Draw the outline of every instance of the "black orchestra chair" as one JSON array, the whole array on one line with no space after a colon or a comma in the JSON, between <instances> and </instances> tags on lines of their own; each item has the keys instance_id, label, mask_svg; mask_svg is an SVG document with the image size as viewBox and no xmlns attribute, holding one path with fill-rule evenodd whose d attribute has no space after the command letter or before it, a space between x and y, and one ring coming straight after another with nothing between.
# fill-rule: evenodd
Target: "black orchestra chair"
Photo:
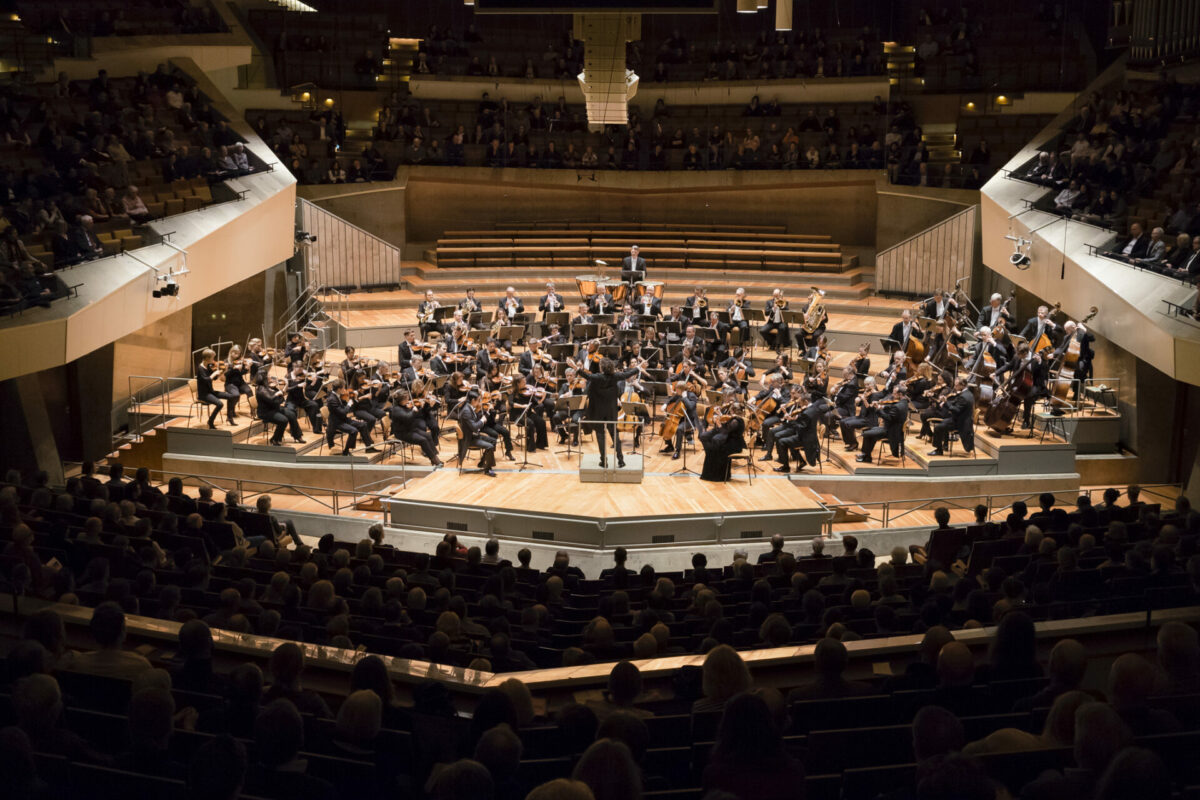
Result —
<instances>
[{"instance_id":1,"label":"black orchestra chair","mask_svg":"<svg viewBox=\"0 0 1200 800\"><path fill-rule=\"evenodd\" d=\"M734 471L734 467L741 462L745 462L748 484L752 486L753 480L753 474L759 470L754 462L754 449L753 444L748 452L731 455L728 457L729 463L727 480L730 480Z\"/></svg>"}]
</instances>

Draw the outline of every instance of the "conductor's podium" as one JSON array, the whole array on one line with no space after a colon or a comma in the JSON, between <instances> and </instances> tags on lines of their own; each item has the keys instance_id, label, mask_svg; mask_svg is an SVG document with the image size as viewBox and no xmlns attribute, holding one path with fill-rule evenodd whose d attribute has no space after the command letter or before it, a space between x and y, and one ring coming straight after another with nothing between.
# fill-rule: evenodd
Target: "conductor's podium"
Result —
<instances>
[{"instance_id":1,"label":"conductor's podium","mask_svg":"<svg viewBox=\"0 0 1200 800\"><path fill-rule=\"evenodd\" d=\"M599 462L599 454L588 453L582 454L580 461L579 472L580 481L590 483L617 483L638 484L642 483L644 474L644 463L642 454L627 454L624 458L625 464L624 468L618 468L615 456L610 450L607 456L607 466L602 468Z\"/></svg>"}]
</instances>

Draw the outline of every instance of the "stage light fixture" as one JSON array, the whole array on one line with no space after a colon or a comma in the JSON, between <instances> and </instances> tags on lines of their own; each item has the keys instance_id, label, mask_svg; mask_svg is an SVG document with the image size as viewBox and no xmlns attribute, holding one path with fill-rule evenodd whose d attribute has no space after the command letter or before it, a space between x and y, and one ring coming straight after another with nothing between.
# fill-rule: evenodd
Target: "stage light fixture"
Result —
<instances>
[{"instance_id":1,"label":"stage light fixture","mask_svg":"<svg viewBox=\"0 0 1200 800\"><path fill-rule=\"evenodd\" d=\"M757 0L737 0L737 13L746 14L756 13L758 10Z\"/></svg>"},{"instance_id":2,"label":"stage light fixture","mask_svg":"<svg viewBox=\"0 0 1200 800\"><path fill-rule=\"evenodd\" d=\"M1031 259L1027 254L1019 252L1014 252L1010 257L1010 263L1015 266L1021 267L1022 266L1027 266L1031 263Z\"/></svg>"},{"instance_id":3,"label":"stage light fixture","mask_svg":"<svg viewBox=\"0 0 1200 800\"><path fill-rule=\"evenodd\" d=\"M324 105L328 108L332 108L334 104L333 98L326 98L324 101Z\"/></svg>"},{"instance_id":4,"label":"stage light fixture","mask_svg":"<svg viewBox=\"0 0 1200 800\"><path fill-rule=\"evenodd\" d=\"M788 31L792 30L793 7L793 0L776 0L775 17L775 29L778 31Z\"/></svg>"}]
</instances>

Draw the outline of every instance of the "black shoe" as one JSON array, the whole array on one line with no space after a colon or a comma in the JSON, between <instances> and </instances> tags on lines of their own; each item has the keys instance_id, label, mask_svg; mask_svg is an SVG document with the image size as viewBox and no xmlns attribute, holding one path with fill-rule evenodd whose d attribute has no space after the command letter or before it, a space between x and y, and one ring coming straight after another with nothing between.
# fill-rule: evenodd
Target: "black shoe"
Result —
<instances>
[{"instance_id":1,"label":"black shoe","mask_svg":"<svg viewBox=\"0 0 1200 800\"><path fill-rule=\"evenodd\" d=\"M623 458L618 458L617 462L618 468L625 468L625 462Z\"/></svg>"},{"instance_id":2,"label":"black shoe","mask_svg":"<svg viewBox=\"0 0 1200 800\"><path fill-rule=\"evenodd\" d=\"M515 461L515 457L513 455L511 451L506 451L505 456L506 460L513 461Z\"/></svg>"},{"instance_id":3,"label":"black shoe","mask_svg":"<svg viewBox=\"0 0 1200 800\"><path fill-rule=\"evenodd\" d=\"M672 456L672 460L677 460L681 458L681 451L675 451Z\"/></svg>"},{"instance_id":4,"label":"black shoe","mask_svg":"<svg viewBox=\"0 0 1200 800\"><path fill-rule=\"evenodd\" d=\"M493 469L489 467L489 468L485 469L483 473L484 474L489 477L495 478L497 475Z\"/></svg>"},{"instance_id":5,"label":"black shoe","mask_svg":"<svg viewBox=\"0 0 1200 800\"><path fill-rule=\"evenodd\" d=\"M209 429L217 430L217 427L213 421L209 421L208 426Z\"/></svg>"},{"instance_id":6,"label":"black shoe","mask_svg":"<svg viewBox=\"0 0 1200 800\"><path fill-rule=\"evenodd\" d=\"M940 449L935 449L928 452L927 455L932 456L943 456L944 452Z\"/></svg>"},{"instance_id":7,"label":"black shoe","mask_svg":"<svg viewBox=\"0 0 1200 800\"><path fill-rule=\"evenodd\" d=\"M348 449L343 449L345 450L341 451L340 455L345 456L350 456L351 454L350 450Z\"/></svg>"},{"instance_id":8,"label":"black shoe","mask_svg":"<svg viewBox=\"0 0 1200 800\"><path fill-rule=\"evenodd\" d=\"M674 452L674 446L668 445L659 450L660 454L666 454Z\"/></svg>"},{"instance_id":9,"label":"black shoe","mask_svg":"<svg viewBox=\"0 0 1200 800\"><path fill-rule=\"evenodd\" d=\"M781 465L773 470L778 473L788 473L791 471L789 465Z\"/></svg>"},{"instance_id":10,"label":"black shoe","mask_svg":"<svg viewBox=\"0 0 1200 800\"><path fill-rule=\"evenodd\" d=\"M602 456L599 460L599 466L602 468L606 468L607 466L606 458Z\"/></svg>"},{"instance_id":11,"label":"black shoe","mask_svg":"<svg viewBox=\"0 0 1200 800\"><path fill-rule=\"evenodd\" d=\"M856 461L860 463L872 463L872 459L870 457L860 453L856 457Z\"/></svg>"},{"instance_id":12,"label":"black shoe","mask_svg":"<svg viewBox=\"0 0 1200 800\"><path fill-rule=\"evenodd\" d=\"M270 439L268 443L272 446L278 447L283 445L282 440Z\"/></svg>"},{"instance_id":13,"label":"black shoe","mask_svg":"<svg viewBox=\"0 0 1200 800\"><path fill-rule=\"evenodd\" d=\"M229 417L227 420L228 424L232 425L236 425L237 423L237 418L235 417Z\"/></svg>"},{"instance_id":14,"label":"black shoe","mask_svg":"<svg viewBox=\"0 0 1200 800\"><path fill-rule=\"evenodd\" d=\"M571 446L574 447L579 447L580 443L578 437L573 437L571 442Z\"/></svg>"},{"instance_id":15,"label":"black shoe","mask_svg":"<svg viewBox=\"0 0 1200 800\"><path fill-rule=\"evenodd\" d=\"M772 460L772 457L770 453L766 453L757 460L762 461L768 461Z\"/></svg>"},{"instance_id":16,"label":"black shoe","mask_svg":"<svg viewBox=\"0 0 1200 800\"><path fill-rule=\"evenodd\" d=\"M300 437L293 437L295 443L298 444L304 444L306 443L305 439L304 439Z\"/></svg>"},{"instance_id":17,"label":"black shoe","mask_svg":"<svg viewBox=\"0 0 1200 800\"><path fill-rule=\"evenodd\" d=\"M366 447L365 452L370 453L377 453L382 452L377 448L373 446L372 446L367 448Z\"/></svg>"},{"instance_id":18,"label":"black shoe","mask_svg":"<svg viewBox=\"0 0 1200 800\"><path fill-rule=\"evenodd\" d=\"M846 444L844 448L846 452L852 452L858 449L858 444Z\"/></svg>"}]
</instances>

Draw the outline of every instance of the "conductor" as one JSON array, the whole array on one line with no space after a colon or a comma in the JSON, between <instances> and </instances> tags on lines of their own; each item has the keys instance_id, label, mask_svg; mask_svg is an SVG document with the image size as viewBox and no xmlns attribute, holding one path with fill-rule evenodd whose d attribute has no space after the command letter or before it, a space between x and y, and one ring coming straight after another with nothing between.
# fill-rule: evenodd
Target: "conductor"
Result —
<instances>
[{"instance_id":1,"label":"conductor","mask_svg":"<svg viewBox=\"0 0 1200 800\"><path fill-rule=\"evenodd\" d=\"M635 244L630 247L630 254L623 259L622 266L622 281L628 283L632 286L635 282L646 280L646 263L644 258L640 257L639 252L639 246Z\"/></svg>"},{"instance_id":2,"label":"conductor","mask_svg":"<svg viewBox=\"0 0 1200 800\"><path fill-rule=\"evenodd\" d=\"M614 361L606 357L600 361L600 373L591 373L569 358L568 363L576 369L576 375L587 379L586 395L587 399L586 417L590 429L595 433L600 455L600 467L606 467L606 448L605 429L613 439L618 468L625 466L621 445L615 421L618 413L618 400L620 393L620 382L627 380L639 372L635 368L616 373Z\"/></svg>"}]
</instances>

